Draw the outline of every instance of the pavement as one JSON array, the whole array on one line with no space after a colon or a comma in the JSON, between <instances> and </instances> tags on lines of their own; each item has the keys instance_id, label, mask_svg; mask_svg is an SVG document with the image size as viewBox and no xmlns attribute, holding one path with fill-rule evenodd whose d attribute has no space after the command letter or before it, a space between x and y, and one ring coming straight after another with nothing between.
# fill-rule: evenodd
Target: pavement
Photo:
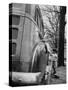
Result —
<instances>
[{"instance_id":1,"label":"pavement","mask_svg":"<svg viewBox=\"0 0 68 90\"><path fill-rule=\"evenodd\" d=\"M48 85L54 85L54 84L66 84L66 66L59 67L56 69L56 75L59 76L59 78L54 78L54 77L51 77L51 80L50 83ZM16 83L16 82L12 82L12 86L33 86L33 85L37 85L37 84L24 84L24 83L20 83L20 85L19 85L19 83ZM22 80L23 78L21 77L23 74L22 75L20 74L21 75L20 78L19 78L19 76L17 77L17 75L14 76L17 77L17 80L18 78L20 79L19 82L20 82L20 80ZM46 83L46 81L44 81L44 84L42 83L38 85L47 85ZM30 79L29 80L31 80L32 82L33 78L35 77L33 76L34 74L33 75L31 75L32 76L32 80ZM36 77L36 74L35 74ZM16 78L15 79L16 80ZM26 79L24 78L24 79ZM29 74L30 75L30 74ZM24 75L25 76L25 75ZM28 78L27 78L28 79ZM35 79L34 79L35 80Z\"/></svg>"},{"instance_id":2,"label":"pavement","mask_svg":"<svg viewBox=\"0 0 68 90\"><path fill-rule=\"evenodd\" d=\"M51 84L65 84L66 82L66 66L61 66L63 67L58 67L56 70L57 73L55 74L60 77L58 78L51 78Z\"/></svg>"}]
</instances>

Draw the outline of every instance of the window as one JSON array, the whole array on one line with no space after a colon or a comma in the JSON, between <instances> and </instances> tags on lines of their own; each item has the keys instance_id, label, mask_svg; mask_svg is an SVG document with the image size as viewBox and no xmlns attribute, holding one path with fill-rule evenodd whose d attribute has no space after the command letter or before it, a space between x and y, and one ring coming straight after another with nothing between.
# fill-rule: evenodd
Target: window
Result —
<instances>
[{"instance_id":1,"label":"window","mask_svg":"<svg viewBox=\"0 0 68 90\"><path fill-rule=\"evenodd\" d=\"M16 28L12 28L12 39L17 39L18 33L18 29Z\"/></svg>"},{"instance_id":2,"label":"window","mask_svg":"<svg viewBox=\"0 0 68 90\"><path fill-rule=\"evenodd\" d=\"M29 14L31 13L31 5L30 4L26 4L26 7L25 12Z\"/></svg>"},{"instance_id":3,"label":"window","mask_svg":"<svg viewBox=\"0 0 68 90\"><path fill-rule=\"evenodd\" d=\"M12 43L12 54L13 56L16 52L16 43Z\"/></svg>"},{"instance_id":4,"label":"window","mask_svg":"<svg viewBox=\"0 0 68 90\"><path fill-rule=\"evenodd\" d=\"M18 35L18 29L16 28L10 28L9 31L10 29L9 34L9 40L13 39L17 39Z\"/></svg>"},{"instance_id":5,"label":"window","mask_svg":"<svg viewBox=\"0 0 68 90\"><path fill-rule=\"evenodd\" d=\"M19 25L20 20L20 16L16 15L10 15L9 18L11 21L8 23L11 25Z\"/></svg>"}]
</instances>

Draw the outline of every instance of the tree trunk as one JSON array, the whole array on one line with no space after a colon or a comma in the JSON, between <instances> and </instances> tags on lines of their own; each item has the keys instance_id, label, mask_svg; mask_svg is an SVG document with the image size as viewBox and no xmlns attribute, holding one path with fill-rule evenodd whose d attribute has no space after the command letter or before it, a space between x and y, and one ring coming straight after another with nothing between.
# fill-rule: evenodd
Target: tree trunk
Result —
<instances>
[{"instance_id":1,"label":"tree trunk","mask_svg":"<svg viewBox=\"0 0 68 90\"><path fill-rule=\"evenodd\" d=\"M60 9L60 21L59 34L59 46L58 59L58 66L64 66L64 37L65 25L66 22L65 21L66 8L65 6L61 6Z\"/></svg>"}]
</instances>

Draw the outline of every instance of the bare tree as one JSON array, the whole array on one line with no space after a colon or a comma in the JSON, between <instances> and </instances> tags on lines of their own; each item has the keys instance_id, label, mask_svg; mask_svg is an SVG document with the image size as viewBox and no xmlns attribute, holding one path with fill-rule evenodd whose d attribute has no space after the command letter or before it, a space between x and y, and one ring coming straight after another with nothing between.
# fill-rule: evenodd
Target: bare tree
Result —
<instances>
[{"instance_id":1,"label":"bare tree","mask_svg":"<svg viewBox=\"0 0 68 90\"><path fill-rule=\"evenodd\" d=\"M45 39L48 39L51 44L52 42L53 49L55 45L56 50L57 48L58 50L58 66L63 66L64 64L64 37L65 23L65 19L66 7L60 6L50 6L46 5L48 6L43 6L42 5L41 10L43 14L44 25L45 33Z\"/></svg>"},{"instance_id":2,"label":"bare tree","mask_svg":"<svg viewBox=\"0 0 68 90\"><path fill-rule=\"evenodd\" d=\"M44 23L45 35L46 36L49 38L47 39L50 40L49 37L50 39L51 37L51 41L53 45L51 46L55 46L57 49L57 40L58 42L57 38L57 34L59 33L57 33L59 30L59 15L60 13L59 8L61 7L57 6L47 6L49 5L41 7L41 10L43 14Z\"/></svg>"}]
</instances>

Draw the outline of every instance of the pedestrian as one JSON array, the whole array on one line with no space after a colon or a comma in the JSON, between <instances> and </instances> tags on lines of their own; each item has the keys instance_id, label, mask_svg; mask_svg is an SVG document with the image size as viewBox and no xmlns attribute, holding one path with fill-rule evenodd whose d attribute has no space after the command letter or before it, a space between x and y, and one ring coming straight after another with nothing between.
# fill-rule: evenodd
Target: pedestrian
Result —
<instances>
[{"instance_id":1,"label":"pedestrian","mask_svg":"<svg viewBox=\"0 0 68 90\"><path fill-rule=\"evenodd\" d=\"M53 69L52 76L53 78L57 78L58 80L59 76L56 75L57 71L56 73L57 64L58 56L57 57L57 52L54 48L53 50L52 57L52 71Z\"/></svg>"}]
</instances>

